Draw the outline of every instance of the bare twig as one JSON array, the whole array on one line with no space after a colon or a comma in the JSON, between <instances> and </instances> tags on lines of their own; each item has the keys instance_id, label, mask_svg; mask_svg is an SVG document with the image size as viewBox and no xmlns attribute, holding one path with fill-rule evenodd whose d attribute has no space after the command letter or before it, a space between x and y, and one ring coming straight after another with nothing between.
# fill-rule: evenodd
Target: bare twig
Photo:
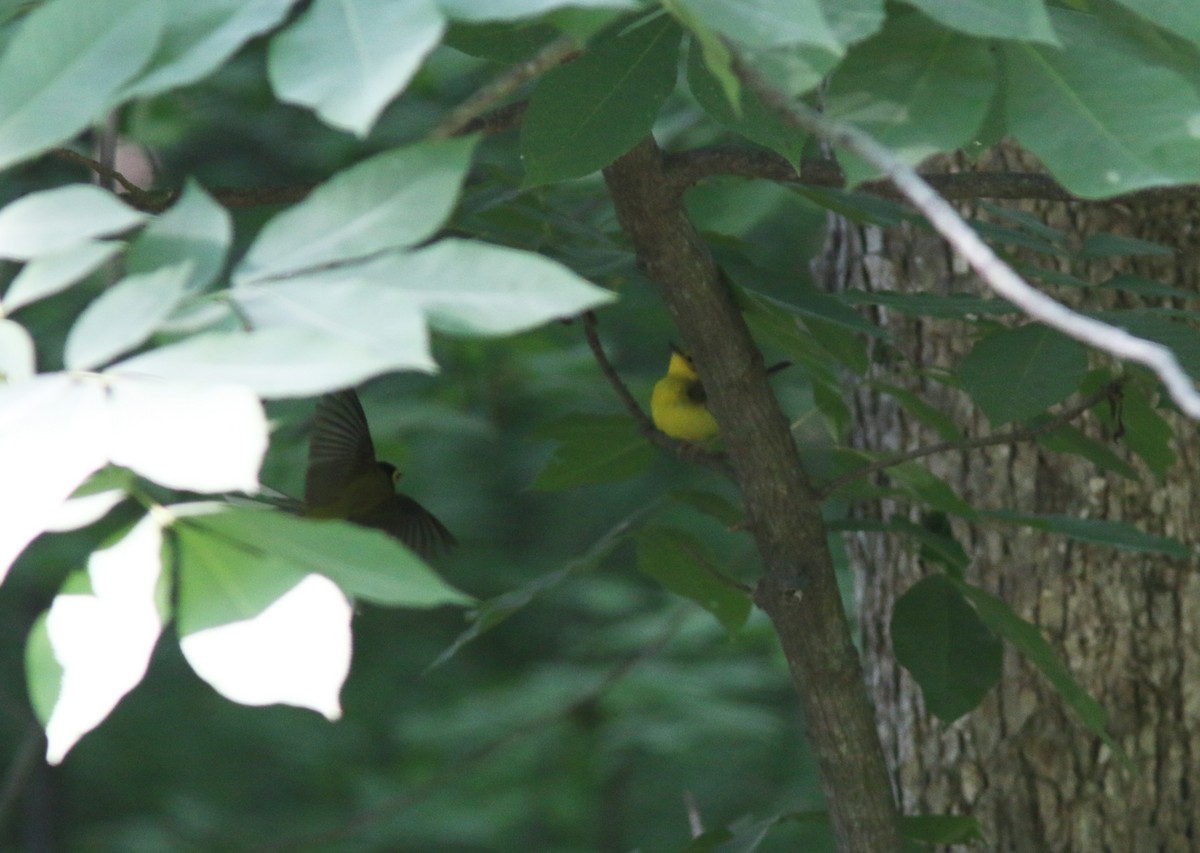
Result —
<instances>
[{"instance_id":1,"label":"bare twig","mask_svg":"<svg viewBox=\"0 0 1200 853\"><path fill-rule=\"evenodd\" d=\"M1076 312L1031 286L997 255L962 218L918 173L873 138L858 129L829 118L799 102L790 102L755 70L736 57L735 70L741 81L788 125L818 135L833 145L848 149L886 173L896 187L993 290L1037 320L1065 334L1115 356L1147 366L1157 374L1178 406L1192 418L1200 418L1200 396L1168 346L1134 336L1125 330Z\"/></svg>"},{"instance_id":2,"label":"bare twig","mask_svg":"<svg viewBox=\"0 0 1200 853\"><path fill-rule=\"evenodd\" d=\"M156 194L137 186L124 175L111 166L68 148L56 148L48 152L54 156L83 166L107 181L122 186L135 206L145 209L162 209L162 199Z\"/></svg>"},{"instance_id":3,"label":"bare twig","mask_svg":"<svg viewBox=\"0 0 1200 853\"><path fill-rule=\"evenodd\" d=\"M608 359L596 329L597 322L594 312L588 311L583 316L583 324L586 338L601 371L614 389L637 424L640 432L647 440L687 461L706 466L732 479L733 473L724 454L711 452L696 444L671 437L657 428L624 383Z\"/></svg>"},{"instance_id":4,"label":"bare twig","mask_svg":"<svg viewBox=\"0 0 1200 853\"><path fill-rule=\"evenodd\" d=\"M941 442L888 456L840 476L821 487L819 497L823 500L851 482L879 471L910 461L939 453L960 450L976 449L990 446L1031 441L1068 423L1097 404L1118 394L1121 383L1117 380L1061 412L1049 420L1035 426L1015 428L1002 433L974 438Z\"/></svg>"},{"instance_id":5,"label":"bare twig","mask_svg":"<svg viewBox=\"0 0 1200 853\"><path fill-rule=\"evenodd\" d=\"M472 123L513 93L522 85L578 54L578 44L570 36L564 36L546 45L531 58L516 65L477 91L447 115L430 134L431 139L444 139L470 132Z\"/></svg>"}]
</instances>

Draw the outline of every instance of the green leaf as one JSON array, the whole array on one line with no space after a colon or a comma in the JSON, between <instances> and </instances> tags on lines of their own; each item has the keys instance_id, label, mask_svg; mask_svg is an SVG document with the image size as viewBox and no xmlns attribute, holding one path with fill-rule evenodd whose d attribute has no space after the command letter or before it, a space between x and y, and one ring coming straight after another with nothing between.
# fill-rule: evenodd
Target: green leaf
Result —
<instances>
[{"instance_id":1,"label":"green leaf","mask_svg":"<svg viewBox=\"0 0 1200 853\"><path fill-rule=\"evenodd\" d=\"M482 0L436 0L437 4L446 16L455 20L472 21L495 21L534 17L565 7L590 8L637 8L637 0Z\"/></svg>"},{"instance_id":2,"label":"green leaf","mask_svg":"<svg viewBox=\"0 0 1200 853\"><path fill-rule=\"evenodd\" d=\"M387 360L363 347L344 340L299 328L271 328L252 332L213 332L194 336L175 344L148 351L114 365L107 372L114 375L143 375L197 382L244 384L265 399L309 396L356 385L373 376L391 369Z\"/></svg>"},{"instance_id":3,"label":"green leaf","mask_svg":"<svg viewBox=\"0 0 1200 853\"><path fill-rule=\"evenodd\" d=\"M916 316L926 315L931 317L951 319L971 319L973 315L998 316L1020 313L1017 308L1005 300L998 298L979 297L967 294L898 293L889 291L871 292L848 290L837 297L852 305L881 305L905 314Z\"/></svg>"},{"instance_id":4,"label":"green leaf","mask_svg":"<svg viewBox=\"0 0 1200 853\"><path fill-rule=\"evenodd\" d=\"M869 383L875 389L892 397L912 416L934 430L943 441L959 441L964 437L962 431L953 419L931 406L918 396L907 390L889 383L874 380Z\"/></svg>"},{"instance_id":5,"label":"green leaf","mask_svg":"<svg viewBox=\"0 0 1200 853\"><path fill-rule=\"evenodd\" d=\"M1061 49L1009 42L1002 46L1006 81L1006 116L1009 129L1026 149L1037 155L1069 191L1085 197L1104 197L1149 186L1191 181L1194 177L1194 164L1200 153L1200 141L1182 117L1200 114L1200 91L1132 32L1096 16L1057 8L1050 10L1056 30L1064 42Z\"/></svg>"},{"instance_id":6,"label":"green leaf","mask_svg":"<svg viewBox=\"0 0 1200 853\"><path fill-rule=\"evenodd\" d=\"M547 72L534 92L522 122L521 154L526 170L525 187L529 187L587 175L611 163L648 134L665 100L674 88L677 71L675 62L681 33L670 17L665 16L598 38L580 58Z\"/></svg>"},{"instance_id":7,"label":"green leaf","mask_svg":"<svg viewBox=\"0 0 1200 853\"><path fill-rule=\"evenodd\" d=\"M868 37L877 31L885 20L884 5L883 0L822 0L821 4L824 15L836 37L841 44L849 45Z\"/></svg>"},{"instance_id":8,"label":"green leaf","mask_svg":"<svg viewBox=\"0 0 1200 853\"><path fill-rule=\"evenodd\" d=\"M188 514L179 525L200 529L222 541L224 546L265 559L282 562L300 573L316 572L330 578L347 594L359 599L387 606L418 608L469 604L473 599L445 582L422 560L397 540L381 532L341 521L304 519L266 508L219 507L203 514Z\"/></svg>"},{"instance_id":9,"label":"green leaf","mask_svg":"<svg viewBox=\"0 0 1200 853\"><path fill-rule=\"evenodd\" d=\"M984 412L993 426L1026 419L1061 401L1078 389L1087 371L1087 352L1083 345L1046 326L1036 323L995 332L981 339L959 363L958 374L963 387Z\"/></svg>"},{"instance_id":10,"label":"green leaf","mask_svg":"<svg viewBox=\"0 0 1200 853\"><path fill-rule=\"evenodd\" d=\"M1195 13L1195 9L1188 0L1115 0L1120 4L1141 17L1194 43L1200 44L1200 18Z\"/></svg>"},{"instance_id":11,"label":"green leaf","mask_svg":"<svg viewBox=\"0 0 1200 853\"><path fill-rule=\"evenodd\" d=\"M1194 292L1158 281L1142 278L1135 275L1119 274L1097 286L1104 288L1121 290L1148 297L1161 297L1187 299L1193 298Z\"/></svg>"},{"instance_id":12,"label":"green leaf","mask_svg":"<svg viewBox=\"0 0 1200 853\"><path fill-rule=\"evenodd\" d=\"M553 453L530 487L536 490L553 491L600 483L620 482L640 475L654 457L653 448L639 432L631 418L625 415L597 415L577 413L542 426L534 434L534 439L559 441Z\"/></svg>"},{"instance_id":13,"label":"green leaf","mask_svg":"<svg viewBox=\"0 0 1200 853\"><path fill-rule=\"evenodd\" d=\"M239 546L196 525L178 522L174 527L179 584L176 618L181 650L195 672L229 700L249 705L287 704L313 709L333 720L341 716L339 692L350 667L352 605L334 582L318 574L308 574L273 554Z\"/></svg>"},{"instance_id":14,"label":"green leaf","mask_svg":"<svg viewBox=\"0 0 1200 853\"><path fill-rule=\"evenodd\" d=\"M419 143L379 154L344 171L317 188L307 199L270 220L236 269L232 280L239 285L368 257L383 251L413 245L434 234L454 208L477 138L471 137L447 141Z\"/></svg>"},{"instance_id":15,"label":"green leaf","mask_svg":"<svg viewBox=\"0 0 1200 853\"><path fill-rule=\"evenodd\" d=\"M740 629L749 617L751 602L748 595L736 589L728 582L721 580L718 572L706 555L702 545L683 531L662 527L643 529L636 539L638 568L670 591L695 602L714 615L730 634Z\"/></svg>"},{"instance_id":16,"label":"green leaf","mask_svg":"<svg viewBox=\"0 0 1200 853\"><path fill-rule=\"evenodd\" d=\"M141 273L187 261L192 264L185 289L198 292L214 281L223 268L233 235L232 222L229 213L212 199L197 183L189 179L178 201L166 212L152 219L130 246L126 259L126 273Z\"/></svg>"},{"instance_id":17,"label":"green leaf","mask_svg":"<svg viewBox=\"0 0 1200 853\"><path fill-rule=\"evenodd\" d=\"M996 634L1007 640L1028 660L1033 663L1085 725L1099 736L1104 743L1118 756L1127 767L1132 767L1130 760L1122 748L1106 730L1106 713L1102 706L1085 690L1075 680L1036 626L1021 618L1003 601L983 589L961 581L951 580L954 584L973 605L984 624Z\"/></svg>"},{"instance_id":18,"label":"green leaf","mask_svg":"<svg viewBox=\"0 0 1200 853\"><path fill-rule=\"evenodd\" d=\"M925 577L907 590L895 603L890 628L892 643L897 660L910 672L921 688L926 708L945 722L950 723L975 708L1000 678L1002 665L1002 645L947 576L938 574Z\"/></svg>"},{"instance_id":19,"label":"green leaf","mask_svg":"<svg viewBox=\"0 0 1200 853\"><path fill-rule=\"evenodd\" d=\"M792 47L802 45L821 48L839 54L842 47L830 29L819 2L815 0L744 0L732 3L725 0L677 0L677 2L712 30L746 47L757 48Z\"/></svg>"},{"instance_id":20,"label":"green leaf","mask_svg":"<svg viewBox=\"0 0 1200 853\"><path fill-rule=\"evenodd\" d=\"M115 543L90 554L87 571L69 579L51 605L45 621L45 640L53 661L48 660L41 640L31 638L30 655L38 665L29 675L31 682L60 670L61 680L56 691L46 684L30 688L37 694L47 739L46 760L57 765L80 738L106 718L120 699L142 680L165 620L166 604L162 530L157 520L147 515Z\"/></svg>"},{"instance_id":21,"label":"green leaf","mask_svg":"<svg viewBox=\"0 0 1200 853\"><path fill-rule=\"evenodd\" d=\"M874 136L907 163L914 166L936 152L958 149L974 138L983 121L996 87L996 65L989 44L938 26L921 14L912 13L891 15L880 33L852 49L831 76L825 110L832 117L857 126ZM848 187L879 173L876 168L858 159L839 154Z\"/></svg>"},{"instance_id":22,"label":"green leaf","mask_svg":"<svg viewBox=\"0 0 1200 853\"><path fill-rule=\"evenodd\" d=\"M943 25L979 37L1041 42L1048 45L1058 45L1057 39L1043 0L912 0L912 5Z\"/></svg>"},{"instance_id":23,"label":"green leaf","mask_svg":"<svg viewBox=\"0 0 1200 853\"><path fill-rule=\"evenodd\" d=\"M1169 423L1158 413L1144 389L1132 383L1127 383L1122 389L1122 396L1119 408L1121 423L1125 430L1120 440L1140 457L1157 477L1164 478L1171 467L1175 464L1176 456L1172 448L1174 433Z\"/></svg>"},{"instance_id":24,"label":"green leaf","mask_svg":"<svg viewBox=\"0 0 1200 853\"><path fill-rule=\"evenodd\" d=\"M713 73L704 56L693 47L689 52L687 72L689 89L702 108L717 122L751 141L775 151L787 159L794 167L799 167L808 136L787 125L751 91L743 90L737 97L737 110L731 104L728 87Z\"/></svg>"},{"instance_id":25,"label":"green leaf","mask_svg":"<svg viewBox=\"0 0 1200 853\"><path fill-rule=\"evenodd\" d=\"M984 835L977 819L971 816L959 815L907 815L900 818L901 835L910 840L937 845L966 844L985 841Z\"/></svg>"},{"instance_id":26,"label":"green leaf","mask_svg":"<svg viewBox=\"0 0 1200 853\"><path fill-rule=\"evenodd\" d=\"M1192 548L1175 538L1145 533L1127 522L1093 518L1081 518L1052 514L1037 515L1021 513L1010 510L980 511L982 516L1067 536L1072 539L1090 544L1109 546L1135 552L1158 553L1177 559L1187 559L1196 555Z\"/></svg>"},{"instance_id":27,"label":"green leaf","mask_svg":"<svg viewBox=\"0 0 1200 853\"><path fill-rule=\"evenodd\" d=\"M148 65L121 93L120 100L144 98L195 82L207 76L228 60L246 41L273 28L282 20L297 0L204 0L168 0L166 24L161 40Z\"/></svg>"},{"instance_id":28,"label":"green leaf","mask_svg":"<svg viewBox=\"0 0 1200 853\"><path fill-rule=\"evenodd\" d=\"M978 514L972 506L960 498L946 482L917 461L909 461L887 468L887 476L901 485L909 492L933 509L952 514L968 519L975 519Z\"/></svg>"},{"instance_id":29,"label":"green leaf","mask_svg":"<svg viewBox=\"0 0 1200 853\"><path fill-rule=\"evenodd\" d=\"M17 260L25 260L64 251L89 242L93 238L122 232L142 222L145 215L124 204L112 194L93 185L76 184L29 194L5 206L0 212L0 257Z\"/></svg>"},{"instance_id":30,"label":"green leaf","mask_svg":"<svg viewBox=\"0 0 1200 853\"><path fill-rule=\"evenodd\" d=\"M1071 453L1086 459L1102 469L1116 473L1131 480L1136 480L1138 476L1136 470L1104 444L1091 438L1075 427L1065 424L1037 437L1038 443L1050 450L1062 453Z\"/></svg>"},{"instance_id":31,"label":"green leaf","mask_svg":"<svg viewBox=\"0 0 1200 853\"><path fill-rule=\"evenodd\" d=\"M96 368L144 342L169 316L183 297L194 267L190 260L149 272L131 275L110 287L88 306L72 326L65 343L64 358L67 367L74 370Z\"/></svg>"},{"instance_id":32,"label":"green leaf","mask_svg":"<svg viewBox=\"0 0 1200 853\"><path fill-rule=\"evenodd\" d=\"M1126 236L1106 233L1093 233L1086 236L1077 254L1078 259L1086 259L1143 255L1169 258L1175 255L1176 249L1152 242Z\"/></svg>"},{"instance_id":33,"label":"green leaf","mask_svg":"<svg viewBox=\"0 0 1200 853\"><path fill-rule=\"evenodd\" d=\"M427 55L439 44L446 22L433 0L316 0L298 20L271 40L267 70L273 88L280 100L312 108L328 125L366 137L387 104L406 87Z\"/></svg>"},{"instance_id":34,"label":"green leaf","mask_svg":"<svg viewBox=\"0 0 1200 853\"><path fill-rule=\"evenodd\" d=\"M697 87L692 78L698 77L707 91L706 95L719 111L736 121L742 114L741 98L742 86L734 70L730 50L719 34L711 29L678 0L664 0L663 7L692 35L689 50L689 84L695 96Z\"/></svg>"},{"instance_id":35,"label":"green leaf","mask_svg":"<svg viewBox=\"0 0 1200 853\"><path fill-rule=\"evenodd\" d=\"M163 0L107 0L101 3L81 3L76 0L53 0L40 5L29 14L0 59L0 153L0 170L74 136L116 103L119 89L143 68L156 48L163 25Z\"/></svg>"},{"instance_id":36,"label":"green leaf","mask_svg":"<svg viewBox=\"0 0 1200 853\"><path fill-rule=\"evenodd\" d=\"M12 320L0 318L0 385L31 379L36 371L34 342L30 334L24 327Z\"/></svg>"},{"instance_id":37,"label":"green leaf","mask_svg":"<svg viewBox=\"0 0 1200 853\"><path fill-rule=\"evenodd\" d=\"M713 493L690 489L673 491L671 497L709 516L728 528L732 528L743 523L745 519L745 513L741 509L722 496Z\"/></svg>"},{"instance_id":38,"label":"green leaf","mask_svg":"<svg viewBox=\"0 0 1200 853\"><path fill-rule=\"evenodd\" d=\"M0 556L0 582L19 553L53 522L61 506L83 481L107 462L102 442L96 440L96 425L104 423L105 393L101 384L93 379L72 377L64 374L44 374L27 381L0 385L0 421L4 426L4 439L0 443L0 471L5 472L0 487Z\"/></svg>"},{"instance_id":39,"label":"green leaf","mask_svg":"<svg viewBox=\"0 0 1200 853\"><path fill-rule=\"evenodd\" d=\"M28 262L12 282L4 296L3 307L5 313L11 313L19 308L62 291L89 275L118 253L124 247L124 243L114 242L83 242L58 252L43 255Z\"/></svg>"}]
</instances>

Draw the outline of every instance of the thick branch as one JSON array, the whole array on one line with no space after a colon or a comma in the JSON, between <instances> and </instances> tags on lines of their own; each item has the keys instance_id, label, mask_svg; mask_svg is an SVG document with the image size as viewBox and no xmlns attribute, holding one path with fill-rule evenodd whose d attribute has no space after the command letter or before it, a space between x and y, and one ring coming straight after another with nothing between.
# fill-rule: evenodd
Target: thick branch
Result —
<instances>
[{"instance_id":1,"label":"thick branch","mask_svg":"<svg viewBox=\"0 0 1200 853\"><path fill-rule=\"evenodd\" d=\"M840 848L849 851L892 851L900 848L894 800L861 670L839 594L818 501L801 468L788 425L769 386L762 359L716 265L682 209L681 192L665 175L661 153L653 139L645 140L604 171L620 223L649 277L657 283L704 381L710 408L720 426L744 499L747 516L767 571L755 593L755 601L771 618L778 630L805 713L809 734L820 761L828 805Z\"/></svg>"}]
</instances>

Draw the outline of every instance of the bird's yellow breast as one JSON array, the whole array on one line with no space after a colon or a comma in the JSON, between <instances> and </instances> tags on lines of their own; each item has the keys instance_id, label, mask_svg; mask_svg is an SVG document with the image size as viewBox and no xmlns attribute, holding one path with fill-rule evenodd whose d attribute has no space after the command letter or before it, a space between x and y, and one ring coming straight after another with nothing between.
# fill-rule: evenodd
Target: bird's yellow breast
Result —
<instances>
[{"instance_id":1,"label":"bird's yellow breast","mask_svg":"<svg viewBox=\"0 0 1200 853\"><path fill-rule=\"evenodd\" d=\"M704 404L704 393L699 378L687 357L677 352L672 354L667 374L655 384L651 399L651 416L658 429L670 436L694 442L705 442L717 435L720 430L715 420Z\"/></svg>"}]
</instances>

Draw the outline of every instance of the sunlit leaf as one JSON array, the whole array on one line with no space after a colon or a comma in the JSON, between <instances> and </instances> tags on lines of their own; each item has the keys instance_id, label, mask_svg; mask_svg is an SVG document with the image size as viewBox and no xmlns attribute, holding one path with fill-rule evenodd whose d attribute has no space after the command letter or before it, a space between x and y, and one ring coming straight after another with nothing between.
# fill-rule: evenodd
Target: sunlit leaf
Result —
<instances>
[{"instance_id":1,"label":"sunlit leaf","mask_svg":"<svg viewBox=\"0 0 1200 853\"><path fill-rule=\"evenodd\" d=\"M64 361L69 369L91 369L102 365L144 342L163 323L183 297L193 269L191 260L140 274L131 275L116 283L89 305L72 326L64 350Z\"/></svg>"},{"instance_id":2,"label":"sunlit leaf","mask_svg":"<svg viewBox=\"0 0 1200 853\"><path fill-rule=\"evenodd\" d=\"M303 329L275 328L251 332L215 332L194 336L175 344L155 349L116 364L107 371L115 375L140 375L205 383L246 385L264 398L308 396L355 385L391 368L389 363L363 347Z\"/></svg>"},{"instance_id":3,"label":"sunlit leaf","mask_svg":"<svg viewBox=\"0 0 1200 853\"><path fill-rule=\"evenodd\" d=\"M200 385L127 376L111 381L108 410L109 418L108 449L109 459L167 487L202 492L233 491L254 491L258 484L258 471L268 443L268 426L261 403L251 389L230 385Z\"/></svg>"},{"instance_id":4,"label":"sunlit leaf","mask_svg":"<svg viewBox=\"0 0 1200 853\"><path fill-rule=\"evenodd\" d=\"M477 138L471 137L447 141L421 143L381 153L340 173L313 191L308 198L272 219L257 238L233 274L237 284L282 277L304 270L314 270L334 263L369 257L382 251L412 245L432 235L453 209Z\"/></svg>"},{"instance_id":5,"label":"sunlit leaf","mask_svg":"<svg viewBox=\"0 0 1200 853\"><path fill-rule=\"evenodd\" d=\"M0 126L0 169L27 158L71 137L102 115L116 102L118 90L144 67L157 46L163 26L163 0L106 0L94 3L75 0L52 0L35 7L0 56Z\"/></svg>"},{"instance_id":6,"label":"sunlit leaf","mask_svg":"<svg viewBox=\"0 0 1200 853\"><path fill-rule=\"evenodd\" d=\"M332 581L318 574L307 574L268 552L254 552L233 545L195 525L177 525L179 588L177 619L182 653L197 674L229 700L249 705L287 704L314 709L332 720L341 716L339 694L350 666L352 607L346 596Z\"/></svg>"},{"instance_id":7,"label":"sunlit leaf","mask_svg":"<svg viewBox=\"0 0 1200 853\"><path fill-rule=\"evenodd\" d=\"M12 320L0 319L0 384L20 381L32 378L36 370L34 342L28 331L24 327Z\"/></svg>"},{"instance_id":8,"label":"sunlit leaf","mask_svg":"<svg viewBox=\"0 0 1200 853\"><path fill-rule=\"evenodd\" d=\"M267 73L280 100L313 108L327 124L365 137L386 105L405 88L426 56L438 45L446 23L433 0L315 0L300 18L271 40Z\"/></svg>"},{"instance_id":9,"label":"sunlit leaf","mask_svg":"<svg viewBox=\"0 0 1200 853\"><path fill-rule=\"evenodd\" d=\"M0 257L21 260L62 252L99 237L124 231L142 222L145 215L124 204L112 194L93 185L77 184L30 193L0 209Z\"/></svg>"},{"instance_id":10,"label":"sunlit leaf","mask_svg":"<svg viewBox=\"0 0 1200 853\"><path fill-rule=\"evenodd\" d=\"M38 708L47 732L47 762L57 765L80 738L106 718L121 698L142 680L164 622L166 604L162 585L162 531L156 518L147 515L115 544L92 553L85 576L69 580L52 604L45 622L46 636L57 667L40 667L29 672L30 680L53 677L58 668L61 680L52 705ZM54 692L46 687L34 687L30 692L46 697Z\"/></svg>"},{"instance_id":11,"label":"sunlit leaf","mask_svg":"<svg viewBox=\"0 0 1200 853\"><path fill-rule=\"evenodd\" d=\"M99 383L58 374L52 374L0 387L0 463L3 479L0 483L0 541L0 582L23 548L51 524L62 504L88 476L106 463L103 443L96 440L96 430L104 424L104 392Z\"/></svg>"},{"instance_id":12,"label":"sunlit leaf","mask_svg":"<svg viewBox=\"0 0 1200 853\"><path fill-rule=\"evenodd\" d=\"M114 241L80 243L60 251L40 256L26 263L10 285L1 302L6 313L19 308L60 292L86 277L119 252L124 244Z\"/></svg>"},{"instance_id":13,"label":"sunlit leaf","mask_svg":"<svg viewBox=\"0 0 1200 853\"><path fill-rule=\"evenodd\" d=\"M168 0L166 25L161 40L148 65L121 93L121 99L143 98L200 80L214 71L248 40L274 27L286 14L296 0Z\"/></svg>"},{"instance_id":14,"label":"sunlit leaf","mask_svg":"<svg viewBox=\"0 0 1200 853\"><path fill-rule=\"evenodd\" d=\"M534 17L542 15L553 10L565 7L600 8L635 8L637 4L636 0L481 0L436 0L437 4L448 18L466 21L495 21Z\"/></svg>"},{"instance_id":15,"label":"sunlit leaf","mask_svg":"<svg viewBox=\"0 0 1200 853\"><path fill-rule=\"evenodd\" d=\"M196 182L189 180L177 202L167 211L151 220L130 246L126 258L125 269L128 274L143 273L185 262L192 263L185 286L188 291L200 290L212 282L223 268L233 234L232 222L229 213L212 199Z\"/></svg>"}]
</instances>

